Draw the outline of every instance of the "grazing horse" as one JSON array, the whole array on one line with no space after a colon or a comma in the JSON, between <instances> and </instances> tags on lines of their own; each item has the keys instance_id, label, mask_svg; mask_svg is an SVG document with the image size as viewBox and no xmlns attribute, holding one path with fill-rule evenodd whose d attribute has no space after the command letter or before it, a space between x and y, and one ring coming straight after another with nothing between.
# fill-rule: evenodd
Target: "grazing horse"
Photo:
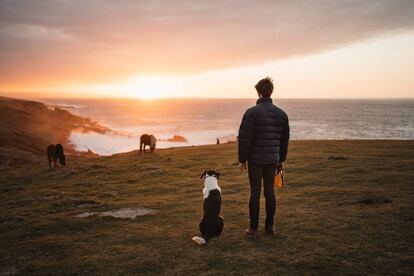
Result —
<instances>
[{"instance_id":1,"label":"grazing horse","mask_svg":"<svg viewBox=\"0 0 414 276\"><path fill-rule=\"evenodd\" d=\"M154 152L154 151L156 147L156 139L154 135L144 134L140 137L140 152L142 152L142 148L145 154L145 149L146 145L149 145L150 147L150 152ZM142 147L143 145L143 149Z\"/></svg>"},{"instance_id":2,"label":"grazing horse","mask_svg":"<svg viewBox=\"0 0 414 276\"><path fill-rule=\"evenodd\" d=\"M61 165L65 166L65 156L63 148L64 147L60 144L56 144L58 145L49 145L47 148L47 155L49 163L49 168L51 168L51 163L53 159L54 165L54 167L56 167L58 159L61 164Z\"/></svg>"}]
</instances>

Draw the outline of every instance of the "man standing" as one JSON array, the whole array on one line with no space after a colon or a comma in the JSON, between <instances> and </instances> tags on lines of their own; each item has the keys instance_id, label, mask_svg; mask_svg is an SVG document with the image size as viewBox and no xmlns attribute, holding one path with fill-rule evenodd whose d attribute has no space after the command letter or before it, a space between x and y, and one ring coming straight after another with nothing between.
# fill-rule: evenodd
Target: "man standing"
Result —
<instances>
[{"instance_id":1,"label":"man standing","mask_svg":"<svg viewBox=\"0 0 414 276\"><path fill-rule=\"evenodd\" d=\"M261 182L263 178L265 200L266 202L266 213L265 230L267 234L274 234L273 222L276 209L276 201L274 191L274 181L276 170L282 168L282 164L286 159L290 132L289 127L288 116L284 111L273 104L271 97L273 90L273 83L271 78L266 78L259 81L255 87L259 97L255 106L248 109L244 115L240 127L238 137L238 153L239 165L242 170L246 169L248 162L248 173L251 191L249 203L250 222L250 226L246 234L253 237L257 237L257 233L260 207Z\"/></svg>"}]
</instances>

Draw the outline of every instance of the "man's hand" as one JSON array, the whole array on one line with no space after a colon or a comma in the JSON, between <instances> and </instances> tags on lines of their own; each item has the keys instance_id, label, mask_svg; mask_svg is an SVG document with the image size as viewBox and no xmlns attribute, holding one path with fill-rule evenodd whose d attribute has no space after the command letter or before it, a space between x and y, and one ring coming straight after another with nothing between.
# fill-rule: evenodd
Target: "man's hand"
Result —
<instances>
[{"instance_id":1,"label":"man's hand","mask_svg":"<svg viewBox=\"0 0 414 276\"><path fill-rule=\"evenodd\" d=\"M239 163L239 167L241 172L244 173L242 172L246 172L247 168L246 162L242 163Z\"/></svg>"},{"instance_id":2,"label":"man's hand","mask_svg":"<svg viewBox=\"0 0 414 276\"><path fill-rule=\"evenodd\" d=\"M283 163L279 163L276 168L276 172L278 175L279 172L283 170Z\"/></svg>"}]
</instances>

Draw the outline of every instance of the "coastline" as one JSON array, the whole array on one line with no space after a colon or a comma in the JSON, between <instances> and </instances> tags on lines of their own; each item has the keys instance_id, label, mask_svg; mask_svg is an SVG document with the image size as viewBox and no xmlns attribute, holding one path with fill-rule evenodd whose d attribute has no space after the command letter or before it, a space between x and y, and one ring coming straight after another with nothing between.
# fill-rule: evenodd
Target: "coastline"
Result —
<instances>
[{"instance_id":1,"label":"coastline","mask_svg":"<svg viewBox=\"0 0 414 276\"><path fill-rule=\"evenodd\" d=\"M83 117L76 113L71 113L76 109L85 109L88 105L82 105L82 102L71 101L62 106L57 103L44 103L10 98L0 97L1 113L0 125L3 131L0 137L0 159L3 160L12 155L14 159L24 160L28 156L44 155L44 149L50 144L62 143L68 154L81 155L92 155L97 154L103 156L131 151L139 148L139 138L142 133L157 133L159 126L148 126L148 121L141 126L130 129L124 126L112 128L105 126L101 121L97 122L87 117ZM191 133L199 133L195 136L188 137L186 133L175 125L171 125L170 130L155 135L158 139L158 148L190 147L215 144L217 137L221 139L220 134L213 128L214 134L196 129ZM294 119L291 123L292 134L291 139L298 141L323 141L327 140L334 141L369 140L374 142L378 137L359 139L350 138L308 139L295 139L295 132L304 126ZM407 124L395 129L396 133L401 133L401 139L390 138L386 135L379 140L412 140L410 136L411 130L405 130L412 125ZM231 129L231 136L228 128L227 135L221 140L221 144L233 140L237 134ZM186 142L175 142L170 139L175 135L182 136ZM145 110L151 109L152 105L144 106ZM235 127L236 122L231 121L231 125ZM329 132L336 131L330 127ZM212 118L214 125L217 119ZM220 102L216 98L213 102ZM164 100L165 105L169 102ZM115 113L121 117L122 114ZM136 119L144 119L140 117Z\"/></svg>"}]
</instances>

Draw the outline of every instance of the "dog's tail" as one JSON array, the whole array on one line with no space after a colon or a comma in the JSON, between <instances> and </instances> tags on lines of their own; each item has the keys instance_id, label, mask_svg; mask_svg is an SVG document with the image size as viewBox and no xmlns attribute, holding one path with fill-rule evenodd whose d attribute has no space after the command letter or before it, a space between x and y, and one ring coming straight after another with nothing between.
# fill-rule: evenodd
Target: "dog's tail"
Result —
<instances>
[{"instance_id":1,"label":"dog's tail","mask_svg":"<svg viewBox=\"0 0 414 276\"><path fill-rule=\"evenodd\" d=\"M206 244L206 240L204 238L196 236L195 236L191 239L199 245L201 245Z\"/></svg>"}]
</instances>

